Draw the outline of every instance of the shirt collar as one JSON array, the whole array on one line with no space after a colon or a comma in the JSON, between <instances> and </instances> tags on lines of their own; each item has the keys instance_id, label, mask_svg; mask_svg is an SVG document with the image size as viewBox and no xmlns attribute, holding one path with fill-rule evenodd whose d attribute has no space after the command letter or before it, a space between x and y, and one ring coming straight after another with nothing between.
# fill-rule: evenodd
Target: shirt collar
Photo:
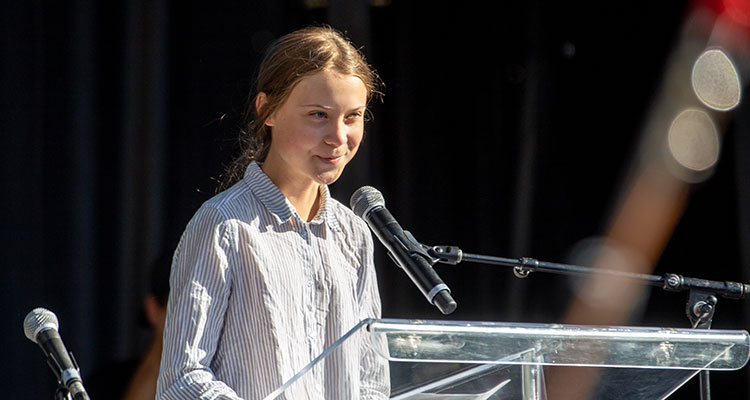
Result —
<instances>
[{"instance_id":1,"label":"shirt collar","mask_svg":"<svg viewBox=\"0 0 750 400\"><path fill-rule=\"evenodd\" d=\"M256 196L264 205L278 220L279 224L284 223L297 214L296 210L284 195L278 188L262 170L257 162L253 161L249 165L245 171L244 180L247 181L251 189ZM333 231L341 231L340 227L333 213L330 193L327 185L321 185L320 190L321 202L320 209L317 214L310 223L316 225L325 222Z\"/></svg>"},{"instance_id":2,"label":"shirt collar","mask_svg":"<svg viewBox=\"0 0 750 400\"><path fill-rule=\"evenodd\" d=\"M321 185L320 188L321 203L319 212L311 222L312 223L319 223L326 222L330 229L336 232L340 232L341 229L333 212L332 198L327 185Z\"/></svg>"}]
</instances>

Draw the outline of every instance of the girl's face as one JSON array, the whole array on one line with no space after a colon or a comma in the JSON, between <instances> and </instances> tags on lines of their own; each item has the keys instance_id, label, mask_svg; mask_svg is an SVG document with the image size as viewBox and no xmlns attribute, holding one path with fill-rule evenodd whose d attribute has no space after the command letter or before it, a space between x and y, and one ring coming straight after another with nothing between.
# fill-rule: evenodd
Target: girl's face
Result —
<instances>
[{"instance_id":1,"label":"girl's face","mask_svg":"<svg viewBox=\"0 0 750 400\"><path fill-rule=\"evenodd\" d=\"M274 114L265 121L266 125L271 127L272 140L268 153L263 165L264 172L277 184L309 185L313 183L322 184L330 184L338 179L347 163L353 158L363 137L364 120L367 98L366 88L362 80L355 76L341 74L331 71L324 71L304 78L294 87L287 99ZM261 93L257 104L260 108L265 102L265 95Z\"/></svg>"}]
</instances>

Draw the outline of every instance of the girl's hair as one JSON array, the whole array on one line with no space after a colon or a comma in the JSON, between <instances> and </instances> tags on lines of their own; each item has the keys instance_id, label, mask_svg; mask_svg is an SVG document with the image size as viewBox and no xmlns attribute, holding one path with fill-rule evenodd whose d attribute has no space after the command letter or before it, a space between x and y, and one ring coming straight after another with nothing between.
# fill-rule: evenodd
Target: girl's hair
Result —
<instances>
[{"instance_id":1,"label":"girl's hair","mask_svg":"<svg viewBox=\"0 0 750 400\"><path fill-rule=\"evenodd\" d=\"M262 163L267 155L271 142L271 130L264 122L283 105L296 85L304 78L323 71L334 71L341 74L356 76L362 80L366 88L368 102L374 96L383 96L379 89L382 85L376 73L367 63L363 54L340 32L328 26L315 26L301 29L288 34L280 38L269 47L259 67L255 94L249 98L245 116L245 124L240 133L241 153L229 166L218 189L223 190L242 178L247 165L254 160ZM257 110L255 100L260 92L266 94L266 101L262 109Z\"/></svg>"}]
</instances>

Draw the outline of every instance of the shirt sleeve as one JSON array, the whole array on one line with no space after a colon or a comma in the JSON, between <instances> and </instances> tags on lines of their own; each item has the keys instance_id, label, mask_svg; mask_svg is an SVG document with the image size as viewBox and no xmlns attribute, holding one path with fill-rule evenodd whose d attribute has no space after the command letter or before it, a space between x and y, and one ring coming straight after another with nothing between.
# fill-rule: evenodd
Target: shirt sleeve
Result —
<instances>
[{"instance_id":1,"label":"shirt sleeve","mask_svg":"<svg viewBox=\"0 0 750 400\"><path fill-rule=\"evenodd\" d=\"M362 340L360 347L361 360L360 367L360 399L388 399L390 392L390 380L388 360L377 354L367 340ZM372 236L366 230L364 244L361 248L363 252L362 256L364 261L360 274L359 294L360 304L360 320L371 318L377 319L381 317L381 303L374 263Z\"/></svg>"},{"instance_id":2,"label":"shirt sleeve","mask_svg":"<svg viewBox=\"0 0 750 400\"><path fill-rule=\"evenodd\" d=\"M239 399L235 391L216 378L211 366L221 334L231 286L228 260L232 246L232 235L231 226L214 207L202 207L188 224L174 255L170 280L170 292L165 323L163 348L160 371L157 383L156 400L189 399Z\"/></svg>"}]
</instances>

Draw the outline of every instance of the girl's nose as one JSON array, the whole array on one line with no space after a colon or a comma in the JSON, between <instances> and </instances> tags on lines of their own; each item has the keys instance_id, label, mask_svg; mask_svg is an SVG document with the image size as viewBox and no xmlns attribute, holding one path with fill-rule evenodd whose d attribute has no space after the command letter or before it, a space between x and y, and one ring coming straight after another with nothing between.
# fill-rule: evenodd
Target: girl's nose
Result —
<instances>
[{"instance_id":1,"label":"girl's nose","mask_svg":"<svg viewBox=\"0 0 750 400\"><path fill-rule=\"evenodd\" d=\"M341 120L336 123L332 125L330 129L324 138L324 142L329 145L337 147L343 144L347 143L347 135L349 127Z\"/></svg>"}]
</instances>

